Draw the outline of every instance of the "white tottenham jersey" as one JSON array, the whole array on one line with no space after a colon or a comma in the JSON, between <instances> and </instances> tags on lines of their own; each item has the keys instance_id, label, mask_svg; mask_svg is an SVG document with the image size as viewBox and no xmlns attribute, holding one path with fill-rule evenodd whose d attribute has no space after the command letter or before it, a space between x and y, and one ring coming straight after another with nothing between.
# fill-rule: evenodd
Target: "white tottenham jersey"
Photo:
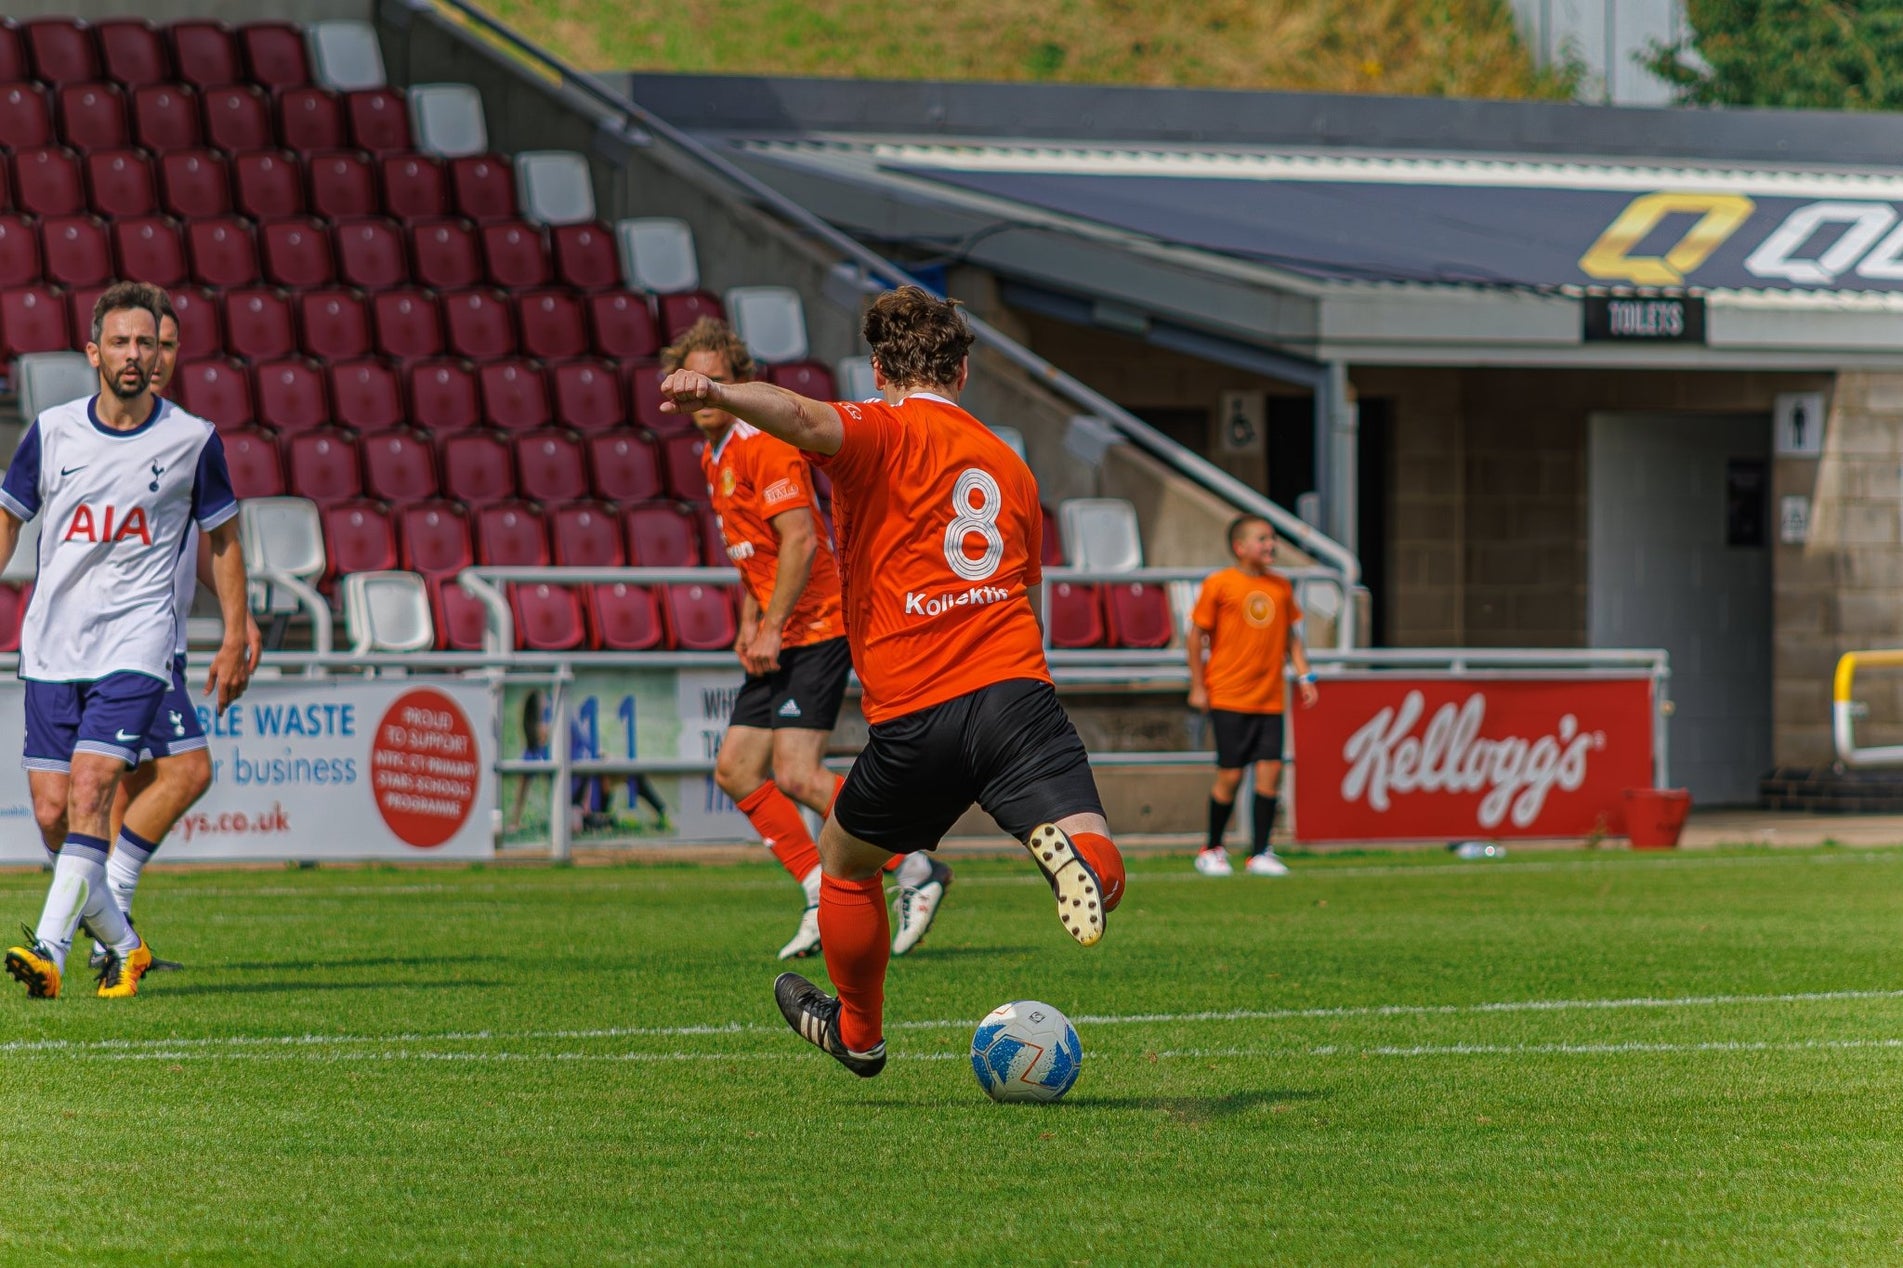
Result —
<instances>
[{"instance_id":1,"label":"white tottenham jersey","mask_svg":"<svg viewBox=\"0 0 1903 1268\"><path fill-rule=\"evenodd\" d=\"M145 425L127 433L100 425L89 398L48 409L28 429L0 486L0 505L24 521L44 515L39 544L38 575L22 628L20 677L42 681L94 681L118 672L136 672L170 682L172 662L181 633L181 572L196 563L185 555L192 526L209 532L238 514L221 444L211 424L162 399Z\"/></svg>"}]
</instances>

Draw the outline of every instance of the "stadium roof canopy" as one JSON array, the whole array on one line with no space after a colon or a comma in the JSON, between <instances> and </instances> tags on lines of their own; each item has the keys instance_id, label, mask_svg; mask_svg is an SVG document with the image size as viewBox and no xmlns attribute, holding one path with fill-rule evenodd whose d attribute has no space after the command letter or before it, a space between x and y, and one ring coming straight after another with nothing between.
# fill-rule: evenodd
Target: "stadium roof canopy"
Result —
<instances>
[{"instance_id":1,"label":"stadium roof canopy","mask_svg":"<svg viewBox=\"0 0 1903 1268\"><path fill-rule=\"evenodd\" d=\"M1059 86L888 83L633 75L634 96L666 118L720 144L757 175L858 236L929 257L980 264L1004 279L1012 303L1192 347L1198 339L1235 342L1316 363L1726 365L1757 368L1903 364L1903 118L1811 112L1623 109L1569 105Z\"/></svg>"}]
</instances>

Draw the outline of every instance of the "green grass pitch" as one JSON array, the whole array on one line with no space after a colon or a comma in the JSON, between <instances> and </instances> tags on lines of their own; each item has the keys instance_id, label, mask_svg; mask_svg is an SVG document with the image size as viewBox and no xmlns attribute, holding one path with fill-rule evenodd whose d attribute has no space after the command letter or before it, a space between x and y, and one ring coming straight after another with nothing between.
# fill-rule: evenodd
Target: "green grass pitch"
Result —
<instances>
[{"instance_id":1,"label":"green grass pitch","mask_svg":"<svg viewBox=\"0 0 1903 1268\"><path fill-rule=\"evenodd\" d=\"M0 998L1 1263L1230 1263L1894 1263L1903 1258L1903 850L1544 855L1474 865L1400 854L1297 862L1288 880L1199 878L1184 858L1139 860L1104 944L1086 952L1065 937L1026 862L963 860L937 929L890 974L887 1073L861 1083L787 1034L771 1005L772 951L792 931L798 892L773 866L158 872L141 889L138 913L156 948L189 970L151 979L138 1000ZM979 1093L964 1057L974 1021L999 1002L1042 997L1073 1016L1087 1055L1078 1086L1055 1107L994 1106ZM0 874L0 912L36 916L43 877Z\"/></svg>"}]
</instances>

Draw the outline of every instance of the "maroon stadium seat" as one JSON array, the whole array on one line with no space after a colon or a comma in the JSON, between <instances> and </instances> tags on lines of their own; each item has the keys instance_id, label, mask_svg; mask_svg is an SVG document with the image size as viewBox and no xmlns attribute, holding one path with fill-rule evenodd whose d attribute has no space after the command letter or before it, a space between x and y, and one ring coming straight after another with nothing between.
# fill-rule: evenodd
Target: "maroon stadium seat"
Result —
<instances>
[{"instance_id":1,"label":"maroon stadium seat","mask_svg":"<svg viewBox=\"0 0 1903 1268\"><path fill-rule=\"evenodd\" d=\"M590 295L585 299L593 349L599 355L618 362L652 357L658 354L661 344L653 315L645 297L626 290L615 290Z\"/></svg>"},{"instance_id":2,"label":"maroon stadium seat","mask_svg":"<svg viewBox=\"0 0 1903 1268\"><path fill-rule=\"evenodd\" d=\"M110 19L96 23L93 29L101 54L104 78L131 87L168 81L173 75L169 52L157 28L144 19Z\"/></svg>"},{"instance_id":3,"label":"maroon stadium seat","mask_svg":"<svg viewBox=\"0 0 1903 1268\"><path fill-rule=\"evenodd\" d=\"M268 101L258 89L247 84L201 89L202 112L207 142L212 146L231 154L273 148L278 145L271 119Z\"/></svg>"},{"instance_id":4,"label":"maroon stadium seat","mask_svg":"<svg viewBox=\"0 0 1903 1268\"><path fill-rule=\"evenodd\" d=\"M513 221L484 225L478 230L482 244L485 275L492 285L508 290L518 290L544 286L551 278L545 241L537 227L520 221Z\"/></svg>"},{"instance_id":5,"label":"maroon stadium seat","mask_svg":"<svg viewBox=\"0 0 1903 1268\"><path fill-rule=\"evenodd\" d=\"M396 373L382 363L370 360L357 360L333 365L330 369L330 394L333 411L339 424L355 430L368 432L385 430L403 423L407 413Z\"/></svg>"},{"instance_id":6,"label":"maroon stadium seat","mask_svg":"<svg viewBox=\"0 0 1903 1268\"><path fill-rule=\"evenodd\" d=\"M122 149L131 145L132 135L128 125L125 96L116 85L102 82L68 84L55 90L60 134L65 144L83 152L100 149Z\"/></svg>"},{"instance_id":7,"label":"maroon stadium seat","mask_svg":"<svg viewBox=\"0 0 1903 1268\"><path fill-rule=\"evenodd\" d=\"M551 556L543 520L534 507L520 501L506 501L481 507L475 513L475 538L479 563L490 566L544 567L549 565Z\"/></svg>"},{"instance_id":8,"label":"maroon stadium seat","mask_svg":"<svg viewBox=\"0 0 1903 1268\"><path fill-rule=\"evenodd\" d=\"M584 450L579 440L571 433L551 428L521 435L514 440L518 477L518 490L524 498L543 503L569 502L585 498L589 492Z\"/></svg>"},{"instance_id":9,"label":"maroon stadium seat","mask_svg":"<svg viewBox=\"0 0 1903 1268\"><path fill-rule=\"evenodd\" d=\"M598 222L554 227L551 233L556 278L561 284L582 291L597 291L619 287L622 283L619 258L612 231Z\"/></svg>"},{"instance_id":10,"label":"maroon stadium seat","mask_svg":"<svg viewBox=\"0 0 1903 1268\"><path fill-rule=\"evenodd\" d=\"M326 363L351 360L367 355L371 348L369 323L362 300L353 292L343 288L302 292L295 300L303 353Z\"/></svg>"},{"instance_id":11,"label":"maroon stadium seat","mask_svg":"<svg viewBox=\"0 0 1903 1268\"><path fill-rule=\"evenodd\" d=\"M306 210L303 173L297 157L285 151L262 150L235 154L230 163L235 183L237 211L254 220L276 220L303 216Z\"/></svg>"},{"instance_id":12,"label":"maroon stadium seat","mask_svg":"<svg viewBox=\"0 0 1903 1268\"><path fill-rule=\"evenodd\" d=\"M507 431L527 431L547 426L553 417L544 376L534 364L523 360L503 360L482 365L478 371L484 422Z\"/></svg>"},{"instance_id":13,"label":"maroon stadium seat","mask_svg":"<svg viewBox=\"0 0 1903 1268\"><path fill-rule=\"evenodd\" d=\"M411 226L410 240L414 279L420 284L440 291L457 290L475 286L481 281L482 273L479 244L473 229L459 221L436 221Z\"/></svg>"},{"instance_id":14,"label":"maroon stadium seat","mask_svg":"<svg viewBox=\"0 0 1903 1268\"><path fill-rule=\"evenodd\" d=\"M402 568L428 575L459 571L474 564L474 552L468 516L454 503L438 499L399 507L397 513Z\"/></svg>"},{"instance_id":15,"label":"maroon stadium seat","mask_svg":"<svg viewBox=\"0 0 1903 1268\"><path fill-rule=\"evenodd\" d=\"M482 651L489 612L483 602L463 589L454 576L446 574L432 577L429 581L433 622L437 635L438 648L443 650Z\"/></svg>"},{"instance_id":16,"label":"maroon stadium seat","mask_svg":"<svg viewBox=\"0 0 1903 1268\"><path fill-rule=\"evenodd\" d=\"M567 360L587 355L589 347L583 307L577 298L563 291L546 290L520 295L516 301L521 333L521 348L527 355L546 361Z\"/></svg>"},{"instance_id":17,"label":"maroon stadium seat","mask_svg":"<svg viewBox=\"0 0 1903 1268\"><path fill-rule=\"evenodd\" d=\"M555 423L586 433L595 433L621 426L626 423L626 412L619 379L608 366L592 362L574 361L552 367L548 372L553 396Z\"/></svg>"},{"instance_id":18,"label":"maroon stadium seat","mask_svg":"<svg viewBox=\"0 0 1903 1268\"><path fill-rule=\"evenodd\" d=\"M374 171L369 160L359 153L346 151L311 156L306 164L311 211L334 221L382 215L382 206L377 191Z\"/></svg>"},{"instance_id":19,"label":"maroon stadium seat","mask_svg":"<svg viewBox=\"0 0 1903 1268\"><path fill-rule=\"evenodd\" d=\"M718 298L706 291L692 291L683 293L658 297L661 328L669 342L677 339L704 316L725 321L726 315Z\"/></svg>"},{"instance_id":20,"label":"maroon stadium seat","mask_svg":"<svg viewBox=\"0 0 1903 1268\"><path fill-rule=\"evenodd\" d=\"M259 422L254 408L250 379L241 364L229 358L180 363L169 393L189 412L212 422L221 431L235 430Z\"/></svg>"},{"instance_id":21,"label":"maroon stadium seat","mask_svg":"<svg viewBox=\"0 0 1903 1268\"><path fill-rule=\"evenodd\" d=\"M277 440L267 432L254 428L244 428L223 434L222 438L234 494L240 499L282 496L284 489L282 458Z\"/></svg>"},{"instance_id":22,"label":"maroon stadium seat","mask_svg":"<svg viewBox=\"0 0 1903 1268\"><path fill-rule=\"evenodd\" d=\"M732 649L737 634L735 617L730 596L724 588L695 584L668 585L661 588L666 622L672 635L672 645L681 650L712 651Z\"/></svg>"},{"instance_id":23,"label":"maroon stadium seat","mask_svg":"<svg viewBox=\"0 0 1903 1268\"><path fill-rule=\"evenodd\" d=\"M665 645L666 631L658 604L649 589L624 583L587 586L586 601L594 645L601 650L620 651L641 651L658 649Z\"/></svg>"},{"instance_id":24,"label":"maroon stadium seat","mask_svg":"<svg viewBox=\"0 0 1903 1268\"><path fill-rule=\"evenodd\" d=\"M323 374L317 367L303 360L284 359L255 367L258 421L282 433L293 435L318 429L332 421Z\"/></svg>"},{"instance_id":25,"label":"maroon stadium seat","mask_svg":"<svg viewBox=\"0 0 1903 1268\"><path fill-rule=\"evenodd\" d=\"M589 463L594 495L617 504L643 502L662 497L664 493L657 456L651 443L639 435L624 430L591 436L588 441Z\"/></svg>"},{"instance_id":26,"label":"maroon stadium seat","mask_svg":"<svg viewBox=\"0 0 1903 1268\"><path fill-rule=\"evenodd\" d=\"M467 432L441 440L443 487L445 496L473 506L496 502L513 496L516 482L511 450L506 441L496 434L487 432Z\"/></svg>"},{"instance_id":27,"label":"maroon stadium seat","mask_svg":"<svg viewBox=\"0 0 1903 1268\"><path fill-rule=\"evenodd\" d=\"M227 332L226 350L233 355L251 361L274 360L292 355L296 350L296 338L291 304L275 289L253 287L230 290L224 296L224 328ZM280 425L266 415L265 420L271 426Z\"/></svg>"},{"instance_id":28,"label":"maroon stadium seat","mask_svg":"<svg viewBox=\"0 0 1903 1268\"><path fill-rule=\"evenodd\" d=\"M148 216L116 220L111 229L118 276L131 280L144 281L171 289L183 283L187 275L183 238L175 224L162 218Z\"/></svg>"},{"instance_id":29,"label":"maroon stadium seat","mask_svg":"<svg viewBox=\"0 0 1903 1268\"><path fill-rule=\"evenodd\" d=\"M26 609L30 601L33 585L28 583L17 586L10 584L0 585L0 652L18 652L20 645L21 629Z\"/></svg>"},{"instance_id":30,"label":"maroon stadium seat","mask_svg":"<svg viewBox=\"0 0 1903 1268\"><path fill-rule=\"evenodd\" d=\"M342 103L337 94L318 87L301 87L286 90L279 97L277 107L280 140L285 147L296 152L308 154L348 149L348 132Z\"/></svg>"},{"instance_id":31,"label":"maroon stadium seat","mask_svg":"<svg viewBox=\"0 0 1903 1268\"><path fill-rule=\"evenodd\" d=\"M358 498L362 493L361 465L357 442L348 432L325 428L292 436L286 443L288 483L291 494L326 505Z\"/></svg>"},{"instance_id":32,"label":"maroon stadium seat","mask_svg":"<svg viewBox=\"0 0 1903 1268\"><path fill-rule=\"evenodd\" d=\"M340 276L351 285L372 291L406 284L410 277L401 234L392 222L379 218L366 218L339 224L334 231Z\"/></svg>"},{"instance_id":33,"label":"maroon stadium seat","mask_svg":"<svg viewBox=\"0 0 1903 1268\"><path fill-rule=\"evenodd\" d=\"M485 289L471 289L444 295L443 302L448 346L454 355L481 362L514 355L517 346L516 333L506 297L496 291Z\"/></svg>"},{"instance_id":34,"label":"maroon stadium seat","mask_svg":"<svg viewBox=\"0 0 1903 1268\"><path fill-rule=\"evenodd\" d=\"M85 208L85 194L82 179L82 165L77 155L63 147L49 146L20 151L14 157L14 182L19 210L38 216L59 216L77 214Z\"/></svg>"},{"instance_id":35,"label":"maroon stadium seat","mask_svg":"<svg viewBox=\"0 0 1903 1268\"><path fill-rule=\"evenodd\" d=\"M15 23L10 19L0 18L0 84L31 79L31 72L26 55L24 39Z\"/></svg>"},{"instance_id":36,"label":"maroon stadium seat","mask_svg":"<svg viewBox=\"0 0 1903 1268\"><path fill-rule=\"evenodd\" d=\"M12 182L9 172L9 167L4 154L0 154L0 212L13 207L12 190Z\"/></svg>"},{"instance_id":37,"label":"maroon stadium seat","mask_svg":"<svg viewBox=\"0 0 1903 1268\"><path fill-rule=\"evenodd\" d=\"M303 32L295 23L260 21L246 24L238 29L238 39L248 79L269 91L275 91L303 86L310 82L310 72Z\"/></svg>"},{"instance_id":38,"label":"maroon stadium seat","mask_svg":"<svg viewBox=\"0 0 1903 1268\"><path fill-rule=\"evenodd\" d=\"M660 441L663 473L671 495L690 502L705 503L711 500L700 458L706 444L705 439L697 432L669 436Z\"/></svg>"},{"instance_id":39,"label":"maroon stadium seat","mask_svg":"<svg viewBox=\"0 0 1903 1268\"><path fill-rule=\"evenodd\" d=\"M414 148L411 138L407 102L399 89L378 88L349 92L344 95L344 105L352 145L378 156L409 151Z\"/></svg>"},{"instance_id":40,"label":"maroon stadium seat","mask_svg":"<svg viewBox=\"0 0 1903 1268\"><path fill-rule=\"evenodd\" d=\"M93 311L97 301L107 288L105 283L79 287L63 293L69 312L70 346L81 349L91 340L91 323Z\"/></svg>"},{"instance_id":41,"label":"maroon stadium seat","mask_svg":"<svg viewBox=\"0 0 1903 1268\"><path fill-rule=\"evenodd\" d=\"M296 289L307 289L327 285L337 279L337 271L328 227L320 220L306 217L264 223L260 229L260 250L264 275L273 284Z\"/></svg>"},{"instance_id":42,"label":"maroon stadium seat","mask_svg":"<svg viewBox=\"0 0 1903 1268\"><path fill-rule=\"evenodd\" d=\"M44 279L59 286L72 287L101 284L111 279L114 273L109 236L103 222L92 216L53 217L41 222Z\"/></svg>"},{"instance_id":43,"label":"maroon stadium seat","mask_svg":"<svg viewBox=\"0 0 1903 1268\"><path fill-rule=\"evenodd\" d=\"M0 147L15 150L47 146L54 140L50 102L46 93L39 85L25 82L15 82L0 85Z\"/></svg>"},{"instance_id":44,"label":"maroon stadium seat","mask_svg":"<svg viewBox=\"0 0 1903 1268\"><path fill-rule=\"evenodd\" d=\"M100 79L103 71L91 31L82 23L65 17L41 17L20 22L19 31L24 40L34 78L55 85L73 84Z\"/></svg>"},{"instance_id":45,"label":"maroon stadium seat","mask_svg":"<svg viewBox=\"0 0 1903 1268\"><path fill-rule=\"evenodd\" d=\"M540 651L561 651L579 648L586 642L586 628L579 593L571 588L545 583L510 584L508 594L514 619L517 649Z\"/></svg>"},{"instance_id":46,"label":"maroon stadium seat","mask_svg":"<svg viewBox=\"0 0 1903 1268\"><path fill-rule=\"evenodd\" d=\"M132 94L133 132L138 145L162 157L174 151L194 149L203 144L200 104L196 94L182 84L158 83L137 87Z\"/></svg>"},{"instance_id":47,"label":"maroon stadium seat","mask_svg":"<svg viewBox=\"0 0 1903 1268\"><path fill-rule=\"evenodd\" d=\"M1050 507L1041 504L1042 521L1041 564L1046 567L1062 567L1065 562L1059 523L1057 517Z\"/></svg>"},{"instance_id":48,"label":"maroon stadium seat","mask_svg":"<svg viewBox=\"0 0 1903 1268\"><path fill-rule=\"evenodd\" d=\"M150 163L140 152L131 150L97 151L87 157L85 166L89 205L96 214L108 218L152 215L157 209L156 187Z\"/></svg>"},{"instance_id":49,"label":"maroon stadium seat","mask_svg":"<svg viewBox=\"0 0 1903 1268\"><path fill-rule=\"evenodd\" d=\"M810 361L779 364L768 368L766 375L767 381L815 400L831 402L837 399L837 390L832 373L822 364Z\"/></svg>"},{"instance_id":50,"label":"maroon stadium seat","mask_svg":"<svg viewBox=\"0 0 1903 1268\"><path fill-rule=\"evenodd\" d=\"M17 287L37 283L42 277L42 258L39 236L32 221L22 217L0 215L0 287Z\"/></svg>"},{"instance_id":51,"label":"maroon stadium seat","mask_svg":"<svg viewBox=\"0 0 1903 1268\"><path fill-rule=\"evenodd\" d=\"M1081 648L1103 646L1105 639L1102 601L1096 587L1068 582L1055 582L1049 588L1049 609L1047 617L1051 646L1059 648Z\"/></svg>"},{"instance_id":52,"label":"maroon stadium seat","mask_svg":"<svg viewBox=\"0 0 1903 1268\"><path fill-rule=\"evenodd\" d=\"M180 328L179 361L200 360L222 356L223 334L220 306L215 296L206 291L185 287L174 287L170 292Z\"/></svg>"},{"instance_id":53,"label":"maroon stadium seat","mask_svg":"<svg viewBox=\"0 0 1903 1268\"><path fill-rule=\"evenodd\" d=\"M161 154L158 164L162 205L168 213L187 221L227 216L231 208L228 163L220 153L207 150L181 150Z\"/></svg>"},{"instance_id":54,"label":"maroon stadium seat","mask_svg":"<svg viewBox=\"0 0 1903 1268\"><path fill-rule=\"evenodd\" d=\"M449 171L452 196L457 214L479 223L514 220L519 215L515 194L514 174L509 160L499 155L490 154L457 158L450 161Z\"/></svg>"},{"instance_id":55,"label":"maroon stadium seat","mask_svg":"<svg viewBox=\"0 0 1903 1268\"><path fill-rule=\"evenodd\" d=\"M442 319L436 299L428 292L416 288L378 292L371 298L371 308L375 321L376 348L379 354L402 362L442 356L445 347Z\"/></svg>"},{"instance_id":56,"label":"maroon stadium seat","mask_svg":"<svg viewBox=\"0 0 1903 1268\"><path fill-rule=\"evenodd\" d=\"M558 567L619 567L625 565L626 557L622 527L610 507L595 502L578 502L555 509L552 518L553 558Z\"/></svg>"},{"instance_id":57,"label":"maroon stadium seat","mask_svg":"<svg viewBox=\"0 0 1903 1268\"><path fill-rule=\"evenodd\" d=\"M1108 641L1115 646L1127 648L1160 648L1169 646L1173 633L1173 621L1166 587L1150 583L1134 582L1105 585L1103 592Z\"/></svg>"},{"instance_id":58,"label":"maroon stadium seat","mask_svg":"<svg viewBox=\"0 0 1903 1268\"><path fill-rule=\"evenodd\" d=\"M388 514L377 503L358 500L329 506L321 513L329 577L333 578L357 572L394 570L397 566L398 554L395 528Z\"/></svg>"},{"instance_id":59,"label":"maroon stadium seat","mask_svg":"<svg viewBox=\"0 0 1903 1268\"><path fill-rule=\"evenodd\" d=\"M237 218L227 217L187 221L187 243L193 279L203 286L220 289L249 285L259 278L257 248L248 224Z\"/></svg>"},{"instance_id":60,"label":"maroon stadium seat","mask_svg":"<svg viewBox=\"0 0 1903 1268\"><path fill-rule=\"evenodd\" d=\"M662 502L633 507L626 512L624 519L627 532L629 561L636 567L683 567L700 566L702 559L698 528L694 517L676 505Z\"/></svg>"},{"instance_id":61,"label":"maroon stadium seat","mask_svg":"<svg viewBox=\"0 0 1903 1268\"><path fill-rule=\"evenodd\" d=\"M461 361L440 359L414 364L408 371L410 419L413 424L433 434L442 435L466 431L478 425L481 419L479 390L474 373Z\"/></svg>"},{"instance_id":62,"label":"maroon stadium seat","mask_svg":"<svg viewBox=\"0 0 1903 1268\"><path fill-rule=\"evenodd\" d=\"M188 20L173 23L169 30L175 64L180 79L200 88L234 84L244 78L239 48L232 31L220 21Z\"/></svg>"},{"instance_id":63,"label":"maroon stadium seat","mask_svg":"<svg viewBox=\"0 0 1903 1268\"><path fill-rule=\"evenodd\" d=\"M68 350L72 345L69 335L66 310L57 292L45 287L23 287L0 291L0 354L10 357L36 352Z\"/></svg>"},{"instance_id":64,"label":"maroon stadium seat","mask_svg":"<svg viewBox=\"0 0 1903 1268\"><path fill-rule=\"evenodd\" d=\"M385 204L391 216L404 221L447 218L451 213L447 177L439 160L423 154L407 153L385 156L380 163Z\"/></svg>"},{"instance_id":65,"label":"maroon stadium seat","mask_svg":"<svg viewBox=\"0 0 1903 1268\"><path fill-rule=\"evenodd\" d=\"M693 434L695 430L691 416L679 413L663 413L660 408L662 401L660 385L666 375L660 367L651 363L629 366L628 375L630 381L634 423L664 437Z\"/></svg>"},{"instance_id":66,"label":"maroon stadium seat","mask_svg":"<svg viewBox=\"0 0 1903 1268\"><path fill-rule=\"evenodd\" d=\"M398 428L365 436L362 441L366 486L371 495L385 501L401 505L436 497L439 491L434 450L426 436L406 428Z\"/></svg>"}]
</instances>

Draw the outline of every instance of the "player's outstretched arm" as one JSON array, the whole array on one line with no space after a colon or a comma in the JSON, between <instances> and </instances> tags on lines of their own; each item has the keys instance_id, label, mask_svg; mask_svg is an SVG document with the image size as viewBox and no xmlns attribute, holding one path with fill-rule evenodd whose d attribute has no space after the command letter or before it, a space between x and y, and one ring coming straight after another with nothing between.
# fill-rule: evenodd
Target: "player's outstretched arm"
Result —
<instances>
[{"instance_id":1,"label":"player's outstretched arm","mask_svg":"<svg viewBox=\"0 0 1903 1268\"><path fill-rule=\"evenodd\" d=\"M246 573L240 541L237 520L233 518L207 532L214 585L224 622L224 638L211 666L205 689L208 696L216 692L216 709L221 714L245 692L250 677L251 665L247 634L249 620Z\"/></svg>"},{"instance_id":2,"label":"player's outstretched arm","mask_svg":"<svg viewBox=\"0 0 1903 1268\"><path fill-rule=\"evenodd\" d=\"M689 414L706 407L717 408L803 450L828 456L838 452L844 440L843 426L836 412L826 405L764 382L721 384L698 372L682 369L670 373L661 385L663 412Z\"/></svg>"}]
</instances>

